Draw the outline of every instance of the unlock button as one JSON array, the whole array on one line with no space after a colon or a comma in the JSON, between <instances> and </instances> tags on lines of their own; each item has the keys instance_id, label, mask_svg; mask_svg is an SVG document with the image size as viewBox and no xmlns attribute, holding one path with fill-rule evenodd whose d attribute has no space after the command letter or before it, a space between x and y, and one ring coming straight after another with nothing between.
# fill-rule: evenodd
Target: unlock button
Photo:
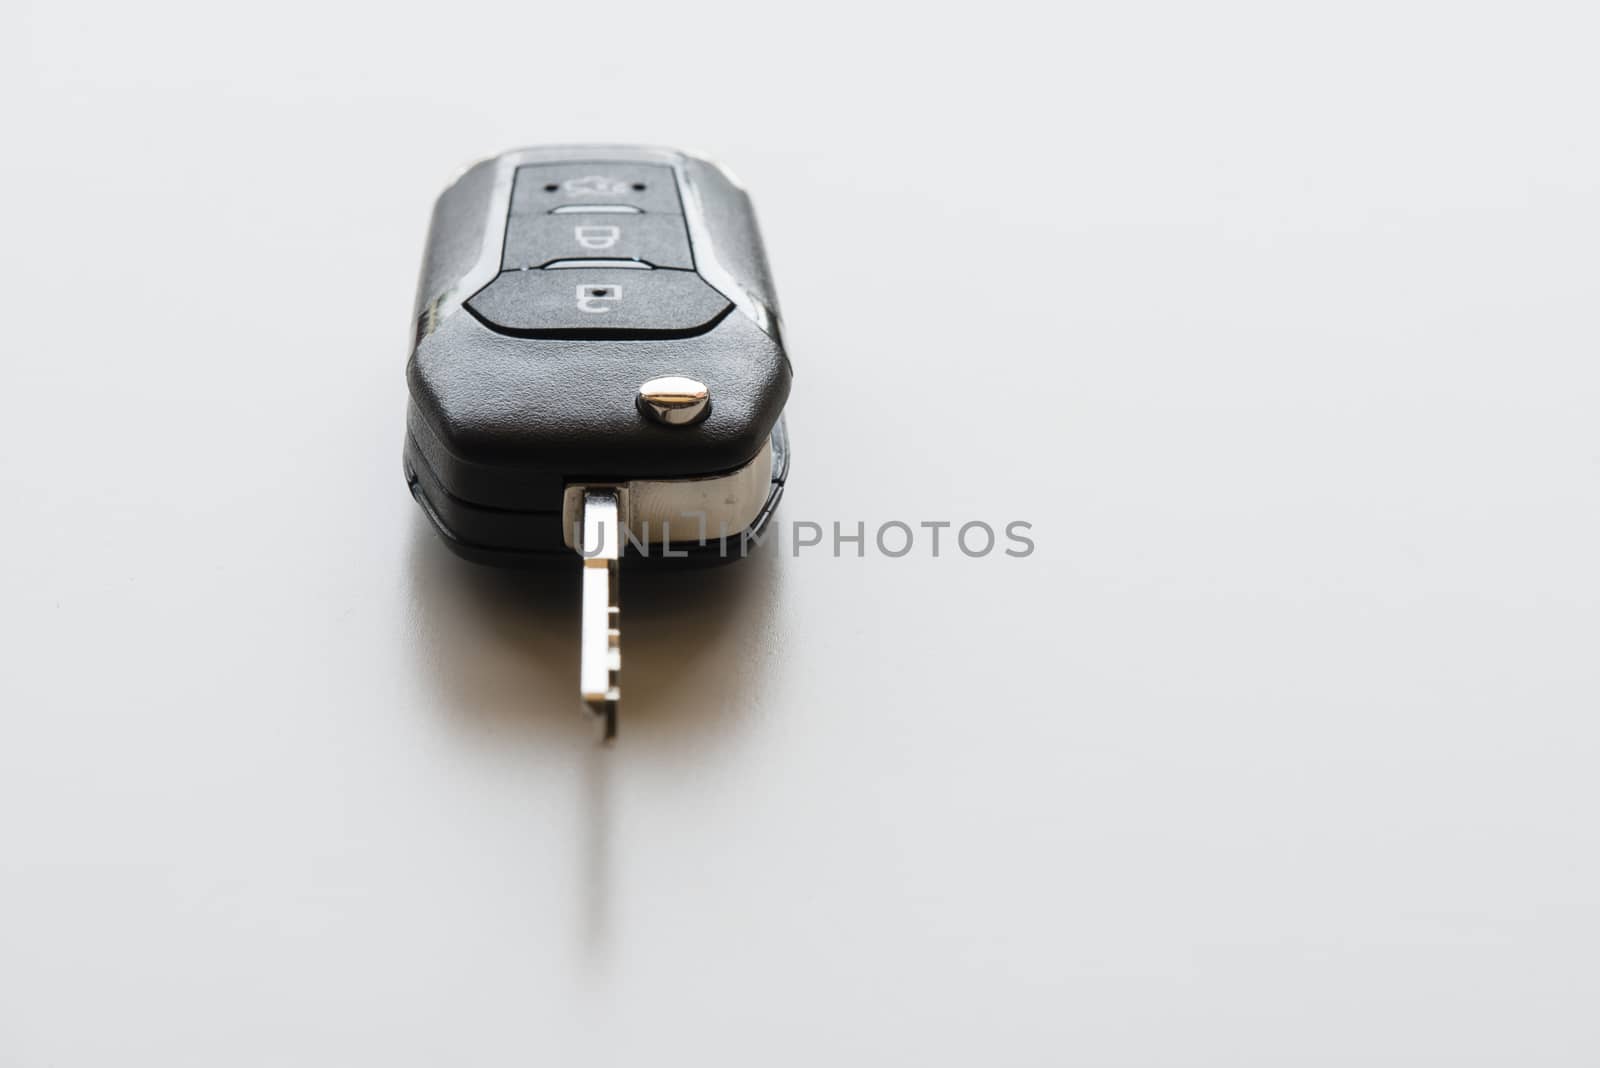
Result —
<instances>
[{"instance_id":1,"label":"unlock button","mask_svg":"<svg viewBox=\"0 0 1600 1068\"><path fill-rule=\"evenodd\" d=\"M588 259L634 260L665 268L692 269L693 262L682 216L677 215L621 212L565 213L511 215L507 228L502 269L511 270L534 267L561 260Z\"/></svg>"}]
</instances>

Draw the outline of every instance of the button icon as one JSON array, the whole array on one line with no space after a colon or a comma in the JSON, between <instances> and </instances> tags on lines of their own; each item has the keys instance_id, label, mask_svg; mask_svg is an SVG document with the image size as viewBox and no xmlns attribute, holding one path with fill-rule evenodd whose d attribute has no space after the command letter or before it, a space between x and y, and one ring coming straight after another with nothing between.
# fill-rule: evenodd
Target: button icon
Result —
<instances>
[{"instance_id":1,"label":"button icon","mask_svg":"<svg viewBox=\"0 0 1600 1068\"><path fill-rule=\"evenodd\" d=\"M566 180L562 185L567 194L580 196L591 195L619 195L626 194L631 190L628 182L596 175Z\"/></svg>"},{"instance_id":2,"label":"button icon","mask_svg":"<svg viewBox=\"0 0 1600 1068\"><path fill-rule=\"evenodd\" d=\"M584 248L594 250L603 250L612 248L622 236L620 226L610 225L579 225L574 228L575 240Z\"/></svg>"},{"instance_id":3,"label":"button icon","mask_svg":"<svg viewBox=\"0 0 1600 1068\"><path fill-rule=\"evenodd\" d=\"M605 313L610 311L612 307L599 303L605 301L620 302L622 298L621 286L607 284L601 285L589 284L576 286L576 306L578 310L588 313Z\"/></svg>"}]
</instances>

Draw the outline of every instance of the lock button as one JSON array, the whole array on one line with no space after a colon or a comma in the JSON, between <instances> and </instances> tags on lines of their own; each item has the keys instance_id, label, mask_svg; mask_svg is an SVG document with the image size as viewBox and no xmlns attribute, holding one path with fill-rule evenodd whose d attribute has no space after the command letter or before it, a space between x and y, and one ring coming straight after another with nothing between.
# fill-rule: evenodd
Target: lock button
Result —
<instances>
[{"instance_id":1,"label":"lock button","mask_svg":"<svg viewBox=\"0 0 1600 1068\"><path fill-rule=\"evenodd\" d=\"M636 260L658 267L692 269L693 261L682 216L670 214L618 213L567 213L514 215L508 220L502 266L506 270L536 267L559 260L589 259Z\"/></svg>"},{"instance_id":2,"label":"lock button","mask_svg":"<svg viewBox=\"0 0 1600 1068\"><path fill-rule=\"evenodd\" d=\"M588 267L583 268L505 271L466 302L469 310L489 327L503 333L531 338L668 338L693 336L715 325L731 308L729 301L692 271Z\"/></svg>"},{"instance_id":3,"label":"lock button","mask_svg":"<svg viewBox=\"0 0 1600 1068\"><path fill-rule=\"evenodd\" d=\"M629 206L648 213L682 214L672 167L656 164L609 162L572 163L527 165L517 168L510 209L512 214L543 214L559 209L571 209L592 206Z\"/></svg>"}]
</instances>

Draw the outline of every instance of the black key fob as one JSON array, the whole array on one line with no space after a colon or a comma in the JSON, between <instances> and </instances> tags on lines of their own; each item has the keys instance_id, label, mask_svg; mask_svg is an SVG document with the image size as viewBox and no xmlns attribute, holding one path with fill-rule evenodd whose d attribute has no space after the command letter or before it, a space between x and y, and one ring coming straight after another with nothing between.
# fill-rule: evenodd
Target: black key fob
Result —
<instances>
[{"instance_id":1,"label":"black key fob","mask_svg":"<svg viewBox=\"0 0 1600 1068\"><path fill-rule=\"evenodd\" d=\"M792 374L782 341L776 297L749 197L716 165L681 152L642 146L526 148L486 160L465 171L436 202L416 300L403 468L414 497L451 550L478 562L513 565L581 557L585 565L582 694L614 730L617 662L616 570L621 561L718 561L736 559L758 541L780 498L789 463L782 417Z\"/></svg>"}]
</instances>

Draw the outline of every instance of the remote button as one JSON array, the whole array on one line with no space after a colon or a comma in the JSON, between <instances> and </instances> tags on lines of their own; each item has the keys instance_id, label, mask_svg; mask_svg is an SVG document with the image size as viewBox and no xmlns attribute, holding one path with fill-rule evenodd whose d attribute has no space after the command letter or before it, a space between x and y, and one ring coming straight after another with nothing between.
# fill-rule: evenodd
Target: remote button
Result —
<instances>
[{"instance_id":1,"label":"remote button","mask_svg":"<svg viewBox=\"0 0 1600 1068\"><path fill-rule=\"evenodd\" d=\"M527 165L517 168L511 203L511 214L543 214L562 207L592 205L615 205L636 207L645 212L682 214L672 169L666 165L604 162Z\"/></svg>"},{"instance_id":2,"label":"remote button","mask_svg":"<svg viewBox=\"0 0 1600 1068\"><path fill-rule=\"evenodd\" d=\"M489 327L511 335L539 338L582 338L586 337L663 338L691 336L713 326L731 307L730 302L691 271L602 268L577 268L556 270L514 270L504 272L467 302L467 307Z\"/></svg>"},{"instance_id":3,"label":"remote button","mask_svg":"<svg viewBox=\"0 0 1600 1068\"><path fill-rule=\"evenodd\" d=\"M558 260L593 259L633 259L660 267L692 269L693 262L682 216L665 214L560 213L513 215L508 222L502 266L506 270L540 266Z\"/></svg>"}]
</instances>

